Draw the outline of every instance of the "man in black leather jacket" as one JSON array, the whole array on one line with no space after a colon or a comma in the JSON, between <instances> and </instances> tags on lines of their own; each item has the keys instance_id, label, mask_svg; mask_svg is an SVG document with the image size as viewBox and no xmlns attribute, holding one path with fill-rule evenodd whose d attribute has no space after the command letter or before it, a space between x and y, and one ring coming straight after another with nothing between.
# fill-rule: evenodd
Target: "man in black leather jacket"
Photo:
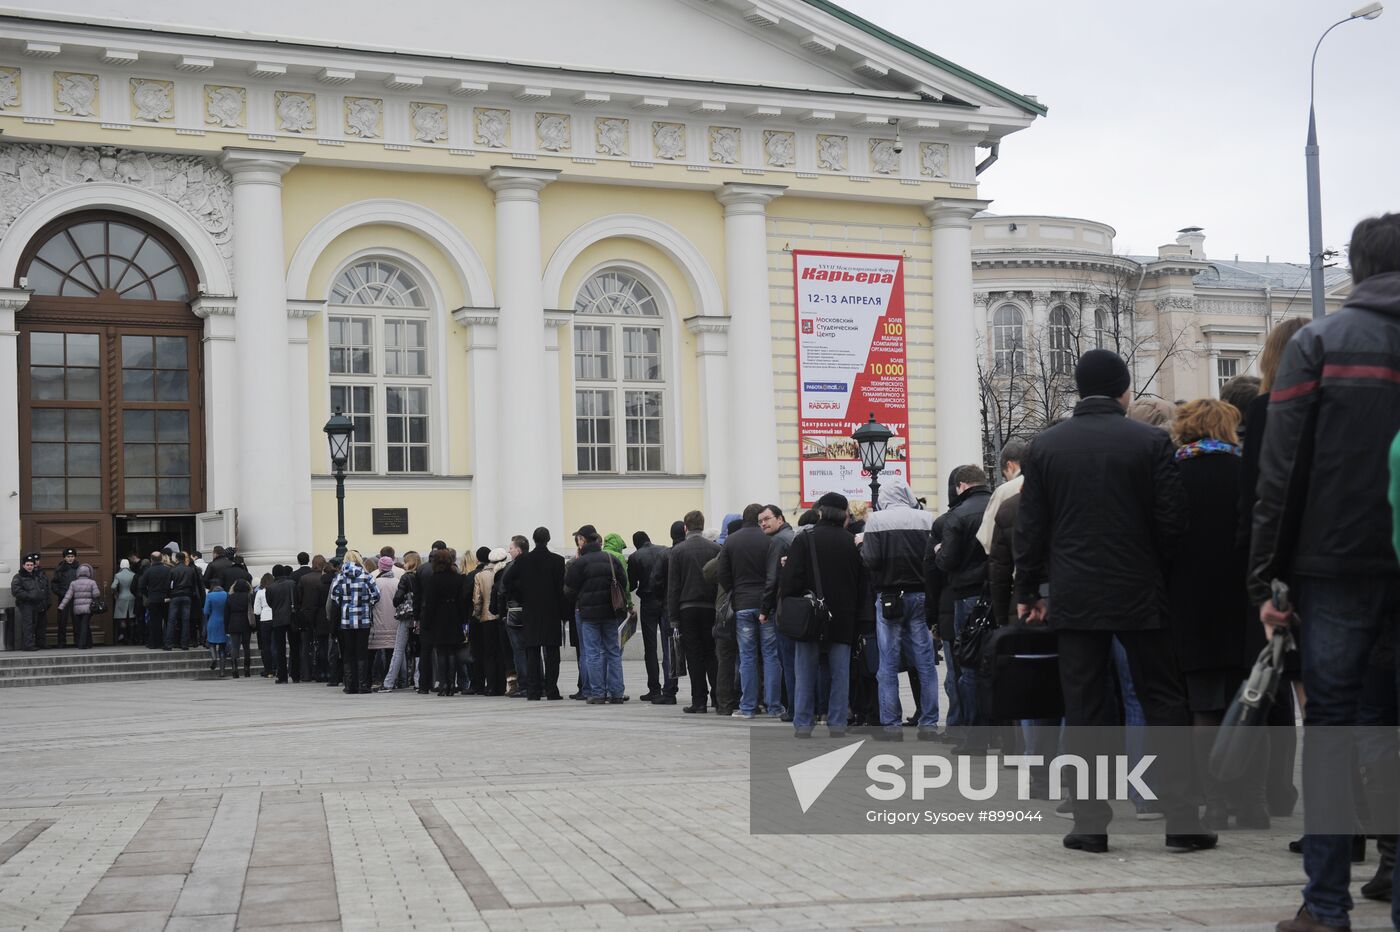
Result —
<instances>
[{"instance_id":1,"label":"man in black leather jacket","mask_svg":"<svg viewBox=\"0 0 1400 932\"><path fill-rule=\"evenodd\" d=\"M972 615L978 598L986 582L987 554L976 537L991 495L984 469L975 465L964 465L954 471L953 478L958 504L943 517L940 539L936 542L935 566L943 574L945 587L949 590L953 601L954 635L959 635ZM958 669L957 688L962 725L979 726L988 724L977 707L977 669ZM979 737L973 743L985 747L985 741Z\"/></svg>"},{"instance_id":2,"label":"man in black leather jacket","mask_svg":"<svg viewBox=\"0 0 1400 932\"><path fill-rule=\"evenodd\" d=\"M654 702L664 697L663 679L674 702L675 683L670 674L669 653L669 631L663 630L664 604L654 585L656 571L667 548L653 544L645 531L636 531L633 535L634 552L627 557L627 575L629 583L639 602L639 624L643 640L648 691L639 698L643 701Z\"/></svg>"}]
</instances>

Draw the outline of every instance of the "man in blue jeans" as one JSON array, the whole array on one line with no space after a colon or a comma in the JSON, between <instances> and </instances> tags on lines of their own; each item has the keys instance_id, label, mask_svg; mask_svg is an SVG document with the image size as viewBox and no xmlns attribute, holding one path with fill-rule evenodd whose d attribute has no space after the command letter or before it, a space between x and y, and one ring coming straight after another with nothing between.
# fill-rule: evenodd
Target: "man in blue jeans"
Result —
<instances>
[{"instance_id":1,"label":"man in blue jeans","mask_svg":"<svg viewBox=\"0 0 1400 932\"><path fill-rule=\"evenodd\" d=\"M987 554L977 537L991 494L986 474L978 465L965 465L957 468L952 477L958 504L942 519L940 540L936 542L935 564L952 596L955 635L960 635L973 614L979 596L987 585ZM979 716L977 697L977 670L958 668L956 688L963 725L971 727L961 749L969 751L984 750L986 746L984 731L975 727L990 724Z\"/></svg>"},{"instance_id":2,"label":"man in blue jeans","mask_svg":"<svg viewBox=\"0 0 1400 932\"><path fill-rule=\"evenodd\" d=\"M1280 932L1322 932L1349 929L1351 836L1319 833L1317 827L1334 833L1337 819L1354 811L1350 779L1338 779L1335 769L1354 759L1355 739L1349 726L1360 722L1363 680L1370 656L1383 631L1400 632L1400 563L1392 546L1392 512L1388 500L1388 450L1400 427L1400 213L1361 221L1353 232L1349 253L1354 289L1341 311L1304 327L1287 344L1272 387L1260 461L1250 558L1249 592L1268 632L1293 625L1299 637L1306 702L1303 760L1304 866L1308 878L1298 915L1277 925ZM1270 602L1272 581L1288 580L1297 612ZM1392 900L1392 920L1400 929L1400 901ZM1319 812L1329 816L1326 826L1318 823Z\"/></svg>"},{"instance_id":3,"label":"man in blue jeans","mask_svg":"<svg viewBox=\"0 0 1400 932\"><path fill-rule=\"evenodd\" d=\"M764 505L753 503L742 511L742 527L727 536L718 558L717 575L720 586L729 591L732 607L736 616L736 636L739 656L740 690L739 709L732 714L734 718L753 719L757 711L759 695L759 659L761 655L764 704L770 717L781 718L784 712L782 701L783 674L778 652L776 620L766 620L761 610L767 578L769 541L759 524L759 516L764 510Z\"/></svg>"},{"instance_id":4,"label":"man in blue jeans","mask_svg":"<svg viewBox=\"0 0 1400 932\"><path fill-rule=\"evenodd\" d=\"M921 693L918 739L936 740L939 716L938 685L932 637L926 621L923 570L923 555L933 521L932 516L921 508L904 479L896 474L885 479L879 490L879 508L867 517L861 552L871 577L871 585L876 593L876 627L879 661L877 680L881 729L876 735L878 740L902 741L902 710L899 698L898 673L902 655L908 655L918 675Z\"/></svg>"}]
</instances>

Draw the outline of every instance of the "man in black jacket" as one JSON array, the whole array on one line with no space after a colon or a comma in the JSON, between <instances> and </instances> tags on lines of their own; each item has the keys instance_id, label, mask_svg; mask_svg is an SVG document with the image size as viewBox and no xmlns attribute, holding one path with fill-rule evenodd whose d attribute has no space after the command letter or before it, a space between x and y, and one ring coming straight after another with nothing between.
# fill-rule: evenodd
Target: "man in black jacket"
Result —
<instances>
[{"instance_id":1,"label":"man in black jacket","mask_svg":"<svg viewBox=\"0 0 1400 932\"><path fill-rule=\"evenodd\" d=\"M719 585L729 591L731 608L735 614L735 628L739 659L740 685L739 708L733 714L736 718L752 719L757 711L759 696L759 657L762 657L763 701L770 716L780 719L784 712L782 704L782 670L778 651L776 625L762 619L762 605L767 579L768 538L759 526L759 515L765 507L754 502L742 511L742 525L738 531L729 534L720 553L717 571Z\"/></svg>"},{"instance_id":2,"label":"man in black jacket","mask_svg":"<svg viewBox=\"0 0 1400 932\"><path fill-rule=\"evenodd\" d=\"M1088 759L1117 752L1100 739L1102 730L1077 727L1116 725L1117 703L1108 670L1115 637L1123 645L1148 726L1181 726L1152 729L1147 739L1160 745L1152 782L1166 817L1166 844L1175 851L1213 848L1217 836L1202 832L1196 807L1187 797L1191 763L1190 745L1175 740L1191 722L1168 630L1164 572L1166 558L1186 528L1185 492L1175 468L1173 443L1164 431L1125 418L1132 378L1124 361L1111 351L1094 349L1081 356L1074 375L1081 398L1071 418L1039 434L1026 457L1016 535L1018 613L1030 623L1046 622L1046 606L1040 595L1041 582L1052 581L1055 608L1049 620L1058 637L1060 675L1065 704L1068 752ZM1074 831L1063 839L1067 848L1099 853L1106 850L1112 788L1099 787L1104 796L1074 794Z\"/></svg>"},{"instance_id":3,"label":"man in black jacket","mask_svg":"<svg viewBox=\"0 0 1400 932\"><path fill-rule=\"evenodd\" d=\"M663 630L664 607L654 587L656 570L667 549L653 544L646 532L638 530L632 536L634 551L627 558L627 572L629 584L640 602L639 623L643 639L645 663L648 680L648 691L640 697L642 701L655 702L667 695L663 690L663 681L670 690L669 694L674 702L675 684L670 672L669 643L668 632Z\"/></svg>"},{"instance_id":4,"label":"man in black jacket","mask_svg":"<svg viewBox=\"0 0 1400 932\"><path fill-rule=\"evenodd\" d=\"M943 584L950 592L953 602L954 636L960 635L971 616L986 581L987 555L977 536L991 494L984 469L975 465L964 465L954 471L953 478L958 504L944 517L940 539L936 542L935 565L943 576ZM978 670L959 668L956 686L963 724L976 727L988 724L978 710ZM969 732L969 750L985 747L985 739L978 731Z\"/></svg>"},{"instance_id":5,"label":"man in black jacket","mask_svg":"<svg viewBox=\"0 0 1400 932\"><path fill-rule=\"evenodd\" d=\"M770 503L759 513L759 526L768 538L764 592L761 602L759 620L761 624L774 624L775 630L782 570L795 533L786 520L782 508ZM796 642L776 631L779 657L788 705L780 717L784 721L792 721L795 690Z\"/></svg>"},{"instance_id":6,"label":"man in black jacket","mask_svg":"<svg viewBox=\"0 0 1400 932\"><path fill-rule=\"evenodd\" d=\"M274 580L264 596L273 614L269 643L272 653L272 667L276 675L275 682L282 685L288 682L290 658L288 651L288 643L296 593L296 586L292 579L292 572L290 566L278 565L273 568ZM367 681L360 685L363 692L369 692L370 686ZM295 670L299 682L300 671Z\"/></svg>"},{"instance_id":7,"label":"man in black jacket","mask_svg":"<svg viewBox=\"0 0 1400 932\"><path fill-rule=\"evenodd\" d=\"M12 578L11 593L15 602L18 619L16 643L17 650L33 651L41 649L45 646L45 635L46 613L51 594L48 581L40 566L41 555L37 552L24 555L20 572Z\"/></svg>"},{"instance_id":8,"label":"man in black jacket","mask_svg":"<svg viewBox=\"0 0 1400 932\"><path fill-rule=\"evenodd\" d=\"M1306 693L1303 777L1305 821L1304 866L1309 878L1299 916L1277 926L1286 932L1348 928L1350 835L1314 834L1316 824L1346 822L1354 811L1350 780L1336 776L1355 751L1351 728L1326 727L1357 724L1367 662L1384 630L1400 638L1400 568L1392 542L1388 452L1400 426L1400 213L1362 221L1353 232L1348 255L1355 287L1341 311L1304 327L1287 345L1273 383L1260 458L1251 548L1249 591L1269 631L1295 620L1269 603L1271 581L1279 578L1290 583L1298 613L1303 686ZM1394 899L1391 918L1400 929L1400 899Z\"/></svg>"},{"instance_id":9,"label":"man in black jacket","mask_svg":"<svg viewBox=\"0 0 1400 932\"><path fill-rule=\"evenodd\" d=\"M568 612L563 590L566 565L563 557L549 550L550 534L547 528L539 527L533 533L534 548L516 558L504 583L507 601L519 604L523 619L522 643L524 648L526 669L520 673L527 700L559 700L563 698L558 687L562 626Z\"/></svg>"},{"instance_id":10,"label":"man in black jacket","mask_svg":"<svg viewBox=\"0 0 1400 932\"><path fill-rule=\"evenodd\" d=\"M585 542L579 555L567 568L564 583L565 594L574 600L578 615L578 623L584 647L582 655L588 666L586 685L589 704L620 704L626 701L624 686L618 625L625 613L625 608L616 608L613 598L614 581L625 594L627 584L625 567L617 556L603 549L601 537L590 524L577 533Z\"/></svg>"},{"instance_id":11,"label":"man in black jacket","mask_svg":"<svg viewBox=\"0 0 1400 932\"><path fill-rule=\"evenodd\" d=\"M77 578L78 565L76 548L66 548L63 552L61 561L56 568L50 582L54 605L60 604L73 580ZM74 612L71 602L68 608L57 610L57 648L68 648L67 631Z\"/></svg>"},{"instance_id":12,"label":"man in black jacket","mask_svg":"<svg viewBox=\"0 0 1400 932\"><path fill-rule=\"evenodd\" d=\"M704 579L704 566L719 555L720 547L704 537L704 514L698 510L689 512L684 517L685 539L670 549L667 570L667 612L673 624L679 624L691 682L691 704L682 710L688 713L705 713L716 685L718 664L713 633L717 589Z\"/></svg>"}]
</instances>

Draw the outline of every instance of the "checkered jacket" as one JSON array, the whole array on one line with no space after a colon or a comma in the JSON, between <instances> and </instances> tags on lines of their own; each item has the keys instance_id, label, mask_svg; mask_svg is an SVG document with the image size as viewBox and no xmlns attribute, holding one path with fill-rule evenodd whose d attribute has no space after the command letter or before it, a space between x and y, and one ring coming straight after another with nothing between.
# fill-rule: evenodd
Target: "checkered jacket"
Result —
<instances>
[{"instance_id":1,"label":"checkered jacket","mask_svg":"<svg viewBox=\"0 0 1400 932\"><path fill-rule=\"evenodd\" d=\"M335 579L331 586L330 597L340 605L340 624L342 629L367 629L371 627L373 618L373 608L380 596L379 589L361 566L347 561L342 571Z\"/></svg>"}]
</instances>

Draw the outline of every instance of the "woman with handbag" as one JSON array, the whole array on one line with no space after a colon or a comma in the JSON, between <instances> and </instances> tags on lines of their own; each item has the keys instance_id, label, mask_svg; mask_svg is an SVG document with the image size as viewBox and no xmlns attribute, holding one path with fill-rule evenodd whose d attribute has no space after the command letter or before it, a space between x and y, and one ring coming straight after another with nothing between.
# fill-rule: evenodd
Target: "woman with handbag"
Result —
<instances>
[{"instance_id":1,"label":"woman with handbag","mask_svg":"<svg viewBox=\"0 0 1400 932\"><path fill-rule=\"evenodd\" d=\"M796 738L810 738L817 711L818 671L822 652L827 654L831 676L830 696L826 712L828 729L833 737L845 734L847 723L851 648L864 619L874 612L868 572L851 534L844 529L848 505L847 498L837 493L827 493L817 501L818 524L793 539L782 575L778 619L779 631L797 641L793 729Z\"/></svg>"},{"instance_id":2,"label":"woman with handbag","mask_svg":"<svg viewBox=\"0 0 1400 932\"><path fill-rule=\"evenodd\" d=\"M74 644L79 649L88 649L92 647L91 626L91 618L93 614L99 614L106 610L101 603L101 592L99 584L94 580L92 567L85 563L78 567L76 577L69 586L59 605L59 612L63 611L71 605L74 624Z\"/></svg>"}]
</instances>

